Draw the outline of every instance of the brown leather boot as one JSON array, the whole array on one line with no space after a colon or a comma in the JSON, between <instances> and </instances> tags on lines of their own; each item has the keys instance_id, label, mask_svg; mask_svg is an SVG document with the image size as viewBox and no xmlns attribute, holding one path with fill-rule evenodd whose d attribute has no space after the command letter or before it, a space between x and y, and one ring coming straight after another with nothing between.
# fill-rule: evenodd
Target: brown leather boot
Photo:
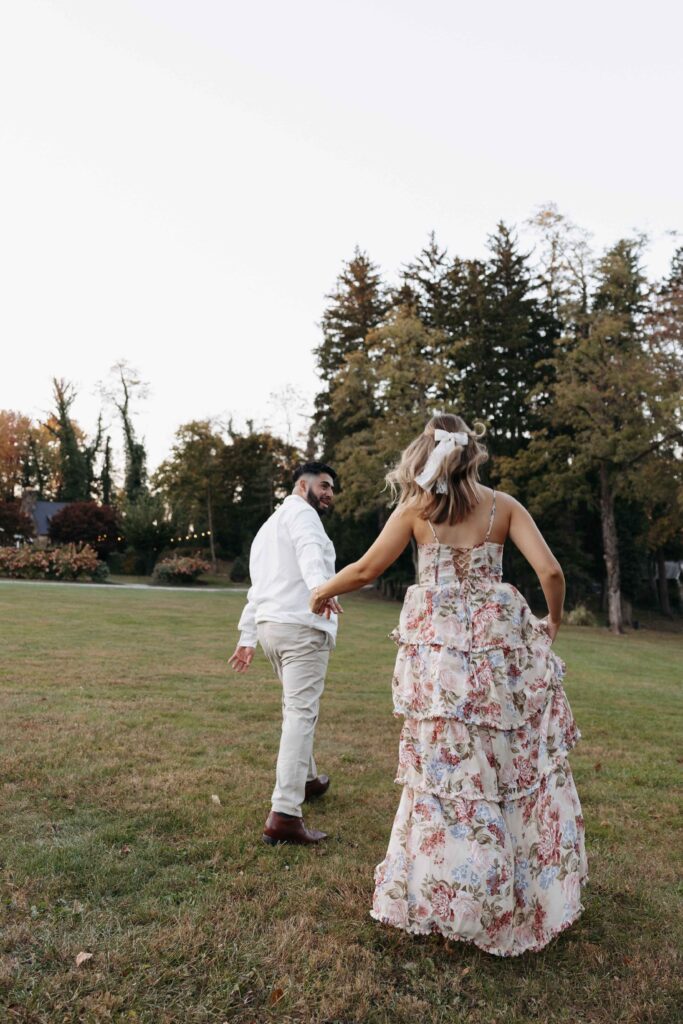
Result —
<instances>
[{"instance_id":1,"label":"brown leather boot","mask_svg":"<svg viewBox=\"0 0 683 1024\"><path fill-rule=\"evenodd\" d=\"M318 830L306 828L303 819L271 811L267 819L262 837L263 841L269 845L276 845L280 843L290 843L307 845L316 843L328 837L326 833Z\"/></svg>"},{"instance_id":2,"label":"brown leather boot","mask_svg":"<svg viewBox=\"0 0 683 1024\"><path fill-rule=\"evenodd\" d=\"M330 778L325 775L320 775L314 779L307 781L305 787L305 800L309 800L323 795L328 789L330 785Z\"/></svg>"}]
</instances>

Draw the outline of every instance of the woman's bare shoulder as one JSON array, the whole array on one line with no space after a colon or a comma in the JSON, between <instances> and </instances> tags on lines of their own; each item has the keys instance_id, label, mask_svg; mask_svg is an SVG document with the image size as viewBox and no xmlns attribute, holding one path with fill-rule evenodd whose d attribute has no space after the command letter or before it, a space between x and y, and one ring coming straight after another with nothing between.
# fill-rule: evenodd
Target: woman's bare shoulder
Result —
<instances>
[{"instance_id":1,"label":"woman's bare shoulder","mask_svg":"<svg viewBox=\"0 0 683 1024\"><path fill-rule=\"evenodd\" d=\"M511 510L516 507L523 507L519 501L512 495L507 492L495 488L496 505L497 509L506 509ZM486 489L491 492L490 488Z\"/></svg>"},{"instance_id":2,"label":"woman's bare shoulder","mask_svg":"<svg viewBox=\"0 0 683 1024\"><path fill-rule=\"evenodd\" d=\"M390 520L400 520L401 523L412 528L415 524L424 522L424 519L420 517L419 509L414 506L408 506L399 504L393 510L390 516Z\"/></svg>"}]
</instances>

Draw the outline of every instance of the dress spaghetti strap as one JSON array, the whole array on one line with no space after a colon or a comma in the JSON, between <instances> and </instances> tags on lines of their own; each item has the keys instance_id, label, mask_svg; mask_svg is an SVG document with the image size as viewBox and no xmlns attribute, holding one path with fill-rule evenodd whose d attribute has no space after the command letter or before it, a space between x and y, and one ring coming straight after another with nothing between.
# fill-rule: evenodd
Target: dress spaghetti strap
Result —
<instances>
[{"instance_id":1,"label":"dress spaghetti strap","mask_svg":"<svg viewBox=\"0 0 683 1024\"><path fill-rule=\"evenodd\" d=\"M427 520L428 525L429 525L433 535L435 542L439 543L439 539L437 535L434 527L431 521Z\"/></svg>"},{"instance_id":2,"label":"dress spaghetti strap","mask_svg":"<svg viewBox=\"0 0 683 1024\"><path fill-rule=\"evenodd\" d=\"M488 526L487 532L483 543L486 543L489 539L492 529L494 521L496 508L496 493L494 488L493 493L493 497L491 511Z\"/></svg>"}]
</instances>

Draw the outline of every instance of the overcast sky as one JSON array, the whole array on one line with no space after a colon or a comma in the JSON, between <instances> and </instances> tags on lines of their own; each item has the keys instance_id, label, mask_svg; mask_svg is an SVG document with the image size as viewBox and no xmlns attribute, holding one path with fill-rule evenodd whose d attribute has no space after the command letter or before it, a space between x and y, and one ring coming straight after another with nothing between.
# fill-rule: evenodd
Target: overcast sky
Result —
<instances>
[{"instance_id":1,"label":"overcast sky","mask_svg":"<svg viewBox=\"0 0 683 1024\"><path fill-rule=\"evenodd\" d=\"M313 356L324 297L356 244L367 250L391 279L419 251L432 228L453 253L482 256L487 235L501 218L518 225L547 200L592 232L599 247L637 229L649 233L648 271L662 275L674 248L670 230L683 228L680 133L682 6L677 2L491 0L477 5L451 0L264 0L247 4L244 0L7 0L0 8L0 89L4 100L0 131L0 332L0 405L40 417L50 408L52 376L71 379L80 391L74 413L86 430L93 428L99 403L95 387L118 357L133 363L152 387L137 420L154 466L165 456L178 424L211 415L282 425L269 397L290 384L311 398L317 389Z\"/></svg>"}]
</instances>

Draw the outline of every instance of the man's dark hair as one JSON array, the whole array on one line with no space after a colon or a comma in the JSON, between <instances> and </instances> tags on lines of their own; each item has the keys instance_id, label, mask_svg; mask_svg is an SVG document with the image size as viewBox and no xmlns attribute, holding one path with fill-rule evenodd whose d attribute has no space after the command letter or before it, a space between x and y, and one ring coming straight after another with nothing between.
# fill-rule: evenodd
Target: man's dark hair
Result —
<instances>
[{"instance_id":1,"label":"man's dark hair","mask_svg":"<svg viewBox=\"0 0 683 1024\"><path fill-rule=\"evenodd\" d=\"M296 469L293 476L293 484L295 484L302 475L312 475L319 476L323 474L329 474L336 482L337 474L329 465L316 461L312 461L299 465Z\"/></svg>"}]
</instances>

